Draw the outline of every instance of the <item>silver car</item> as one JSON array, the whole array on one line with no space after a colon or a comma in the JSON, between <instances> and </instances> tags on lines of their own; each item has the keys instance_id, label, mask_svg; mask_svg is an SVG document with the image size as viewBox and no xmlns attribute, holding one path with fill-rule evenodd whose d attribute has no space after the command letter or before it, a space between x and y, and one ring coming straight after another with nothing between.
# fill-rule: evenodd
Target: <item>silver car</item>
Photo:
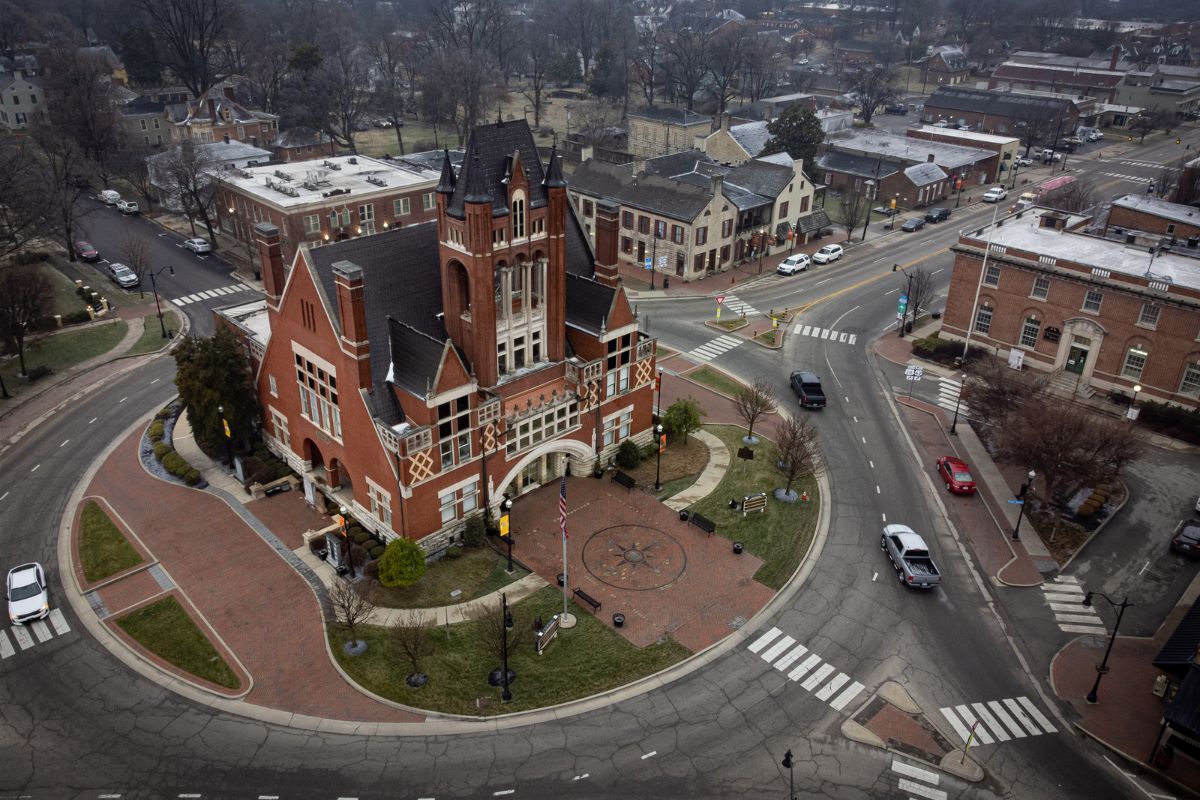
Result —
<instances>
[{"instance_id":1,"label":"silver car","mask_svg":"<svg viewBox=\"0 0 1200 800\"><path fill-rule=\"evenodd\" d=\"M211 246L207 239L201 238L193 238L183 241L183 247L197 254L203 254L211 252Z\"/></svg>"},{"instance_id":2,"label":"silver car","mask_svg":"<svg viewBox=\"0 0 1200 800\"><path fill-rule=\"evenodd\" d=\"M140 280L135 272L127 266L118 262L114 262L108 265L107 270L111 279L120 286L127 289L135 288L140 284Z\"/></svg>"},{"instance_id":3,"label":"silver car","mask_svg":"<svg viewBox=\"0 0 1200 800\"><path fill-rule=\"evenodd\" d=\"M14 624L22 625L45 618L49 613L47 582L42 566L35 561L12 568L8 573L6 583L6 594L10 621Z\"/></svg>"}]
</instances>

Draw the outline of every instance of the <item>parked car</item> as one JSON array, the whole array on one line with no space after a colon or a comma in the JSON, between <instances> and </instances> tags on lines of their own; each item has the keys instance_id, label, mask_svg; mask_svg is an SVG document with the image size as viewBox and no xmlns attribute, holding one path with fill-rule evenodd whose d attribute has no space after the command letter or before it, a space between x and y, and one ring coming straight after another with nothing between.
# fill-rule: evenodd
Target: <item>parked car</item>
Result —
<instances>
[{"instance_id":1,"label":"parked car","mask_svg":"<svg viewBox=\"0 0 1200 800\"><path fill-rule=\"evenodd\" d=\"M1008 192L1003 186L994 186L987 190L982 197L982 201L990 203L998 202L1007 198Z\"/></svg>"},{"instance_id":2,"label":"parked car","mask_svg":"<svg viewBox=\"0 0 1200 800\"><path fill-rule=\"evenodd\" d=\"M906 115L908 110L906 104L893 104L886 106L885 112L889 114L900 115Z\"/></svg>"},{"instance_id":3,"label":"parked car","mask_svg":"<svg viewBox=\"0 0 1200 800\"><path fill-rule=\"evenodd\" d=\"M75 245L76 254L79 259L88 262L94 262L100 260L100 255L98 251L93 245L86 241L77 241Z\"/></svg>"},{"instance_id":4,"label":"parked car","mask_svg":"<svg viewBox=\"0 0 1200 800\"><path fill-rule=\"evenodd\" d=\"M8 572L6 582L6 596L10 620L13 624L22 625L44 618L49 615L48 594L48 586L42 566L34 561L13 568Z\"/></svg>"},{"instance_id":5,"label":"parked car","mask_svg":"<svg viewBox=\"0 0 1200 800\"><path fill-rule=\"evenodd\" d=\"M925 219L917 217L919 218L911 218L907 220L902 224L900 229L905 232L915 232L925 227Z\"/></svg>"},{"instance_id":6,"label":"parked car","mask_svg":"<svg viewBox=\"0 0 1200 800\"><path fill-rule=\"evenodd\" d=\"M798 66L806 66L811 62L806 58L802 58L795 62Z\"/></svg>"},{"instance_id":7,"label":"parked car","mask_svg":"<svg viewBox=\"0 0 1200 800\"><path fill-rule=\"evenodd\" d=\"M887 216L891 216L896 213L895 209L888 206L884 206L877 206L872 209L873 213Z\"/></svg>"},{"instance_id":8,"label":"parked car","mask_svg":"<svg viewBox=\"0 0 1200 800\"><path fill-rule=\"evenodd\" d=\"M1033 159L1026 157L1018 157L1015 161L1015 165L1022 167L1032 166L1034 163Z\"/></svg>"},{"instance_id":9,"label":"parked car","mask_svg":"<svg viewBox=\"0 0 1200 800\"><path fill-rule=\"evenodd\" d=\"M823 264L832 262L841 258L844 252L843 248L839 245L827 245L823 247L812 256L812 263Z\"/></svg>"},{"instance_id":10,"label":"parked car","mask_svg":"<svg viewBox=\"0 0 1200 800\"><path fill-rule=\"evenodd\" d=\"M1093 129L1094 130L1089 131L1086 137L1087 141L1092 142L1100 141L1104 139L1104 135L1101 131Z\"/></svg>"},{"instance_id":11,"label":"parked car","mask_svg":"<svg viewBox=\"0 0 1200 800\"><path fill-rule=\"evenodd\" d=\"M1175 529L1170 546L1171 551L1194 558L1200 558L1200 520L1192 520L1188 521L1181 521Z\"/></svg>"},{"instance_id":12,"label":"parked car","mask_svg":"<svg viewBox=\"0 0 1200 800\"><path fill-rule=\"evenodd\" d=\"M203 238L191 238L185 240L182 244L183 247L197 254L202 254L211 252L211 246L207 240Z\"/></svg>"},{"instance_id":13,"label":"parked car","mask_svg":"<svg viewBox=\"0 0 1200 800\"><path fill-rule=\"evenodd\" d=\"M1040 153L1038 157L1043 163L1061 162L1063 157L1061 153L1058 153L1049 148L1044 148Z\"/></svg>"},{"instance_id":14,"label":"parked car","mask_svg":"<svg viewBox=\"0 0 1200 800\"><path fill-rule=\"evenodd\" d=\"M811 372L802 370L791 372L790 385L797 396L801 407L810 408L824 408L826 404L826 399L818 376Z\"/></svg>"},{"instance_id":15,"label":"parked car","mask_svg":"<svg viewBox=\"0 0 1200 800\"><path fill-rule=\"evenodd\" d=\"M140 211L138 203L134 201L122 200L116 203L116 207L122 214L129 215L137 215Z\"/></svg>"},{"instance_id":16,"label":"parked car","mask_svg":"<svg viewBox=\"0 0 1200 800\"><path fill-rule=\"evenodd\" d=\"M777 269L777 273L783 275L792 275L798 272L807 270L810 262L809 256L805 254L795 254L782 261Z\"/></svg>"},{"instance_id":17,"label":"parked car","mask_svg":"<svg viewBox=\"0 0 1200 800\"><path fill-rule=\"evenodd\" d=\"M1080 136L1075 135L1066 137L1062 140L1065 144L1071 145L1077 147L1082 146L1084 142Z\"/></svg>"},{"instance_id":18,"label":"parked car","mask_svg":"<svg viewBox=\"0 0 1200 800\"><path fill-rule=\"evenodd\" d=\"M942 119L932 124L936 127L944 128L949 127L950 123L946 120Z\"/></svg>"},{"instance_id":19,"label":"parked car","mask_svg":"<svg viewBox=\"0 0 1200 800\"><path fill-rule=\"evenodd\" d=\"M925 218L926 222L935 223L948 219L951 215L951 211L949 208L939 207L935 207L926 213Z\"/></svg>"},{"instance_id":20,"label":"parked car","mask_svg":"<svg viewBox=\"0 0 1200 800\"><path fill-rule=\"evenodd\" d=\"M107 205L115 205L122 200L119 193L113 190L104 190L100 192L99 198Z\"/></svg>"},{"instance_id":21,"label":"parked car","mask_svg":"<svg viewBox=\"0 0 1200 800\"><path fill-rule=\"evenodd\" d=\"M140 284L140 280L134 271L129 268L128 266L118 262L113 262L108 265L106 270L111 280L124 288L135 288Z\"/></svg>"},{"instance_id":22,"label":"parked car","mask_svg":"<svg viewBox=\"0 0 1200 800\"><path fill-rule=\"evenodd\" d=\"M881 539L881 547L887 555L898 575L900 582L915 588L932 588L940 583L940 574L923 539L907 526L894 524L885 526Z\"/></svg>"},{"instance_id":23,"label":"parked car","mask_svg":"<svg viewBox=\"0 0 1200 800\"><path fill-rule=\"evenodd\" d=\"M938 459L936 463L938 474L950 492L958 494L974 494L976 490L976 484L967 464L959 458L948 456L943 456Z\"/></svg>"}]
</instances>

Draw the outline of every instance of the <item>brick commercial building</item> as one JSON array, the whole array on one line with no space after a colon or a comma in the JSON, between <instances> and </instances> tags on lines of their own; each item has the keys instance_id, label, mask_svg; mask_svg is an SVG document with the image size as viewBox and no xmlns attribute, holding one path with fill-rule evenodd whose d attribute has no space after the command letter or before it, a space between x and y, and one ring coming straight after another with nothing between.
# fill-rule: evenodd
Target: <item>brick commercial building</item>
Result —
<instances>
[{"instance_id":1,"label":"brick commercial building","mask_svg":"<svg viewBox=\"0 0 1200 800\"><path fill-rule=\"evenodd\" d=\"M989 81L988 88L1010 91L1027 91L1060 93L1068 95L1093 97L1102 102L1117 103L1118 87L1123 83L1124 73L1107 69L1092 69L1075 66L1061 66L1044 63L1036 64L1006 62L996 67Z\"/></svg>"},{"instance_id":2,"label":"brick commercial building","mask_svg":"<svg viewBox=\"0 0 1200 800\"><path fill-rule=\"evenodd\" d=\"M684 151L693 148L696 137L706 137L712 130L712 117L684 109L668 108L648 108L628 113L628 151L640 160Z\"/></svg>"},{"instance_id":3,"label":"brick commercial building","mask_svg":"<svg viewBox=\"0 0 1200 800\"><path fill-rule=\"evenodd\" d=\"M280 229L285 260L292 260L300 243L318 245L435 219L437 211L435 190L440 172L441 153L426 153L388 160L359 156L346 156L221 171L215 174L217 181L217 212L221 230L249 248L255 247L254 225L267 221ZM455 153L452 160L461 161L461 153Z\"/></svg>"},{"instance_id":4,"label":"brick commercial building","mask_svg":"<svg viewBox=\"0 0 1200 800\"><path fill-rule=\"evenodd\" d=\"M387 539L400 535L420 542L429 553L444 548L459 535L467 518L565 474L588 475L598 461L605 464L624 440L649 441L655 376L655 340L645 337L616 277L617 215L607 210L599 217L595 252L570 208L558 154L543 167L527 123L516 120L473 130L459 177L447 157L436 185L436 220L314 248L303 246L286 272L277 225L257 223L270 338L262 344L261 326L242 318L241 331L260 340L263 355L255 378L263 412L262 427L269 446L304 477L306 492L316 491L349 508L355 518Z\"/></svg>"},{"instance_id":5,"label":"brick commercial building","mask_svg":"<svg viewBox=\"0 0 1200 800\"><path fill-rule=\"evenodd\" d=\"M991 151L999 155L999 173L1007 173L1012 163L1020 154L1021 146L1020 139L1010 136L1004 136L932 126L922 126L907 129L906 136L910 138L927 140Z\"/></svg>"},{"instance_id":6,"label":"brick commercial building","mask_svg":"<svg viewBox=\"0 0 1200 800\"><path fill-rule=\"evenodd\" d=\"M1037 145L1052 143L1056 134L1066 136L1080 124L1081 115L1079 107L1072 101L1064 98L968 88L963 86L939 87L925 102L921 117L922 123L933 124L943 119L951 124L964 125L981 132L1000 135L1021 136L1026 129L1032 127L1036 132Z\"/></svg>"},{"instance_id":7,"label":"brick commercial building","mask_svg":"<svg viewBox=\"0 0 1200 800\"><path fill-rule=\"evenodd\" d=\"M1200 250L1184 246L1161 250L1162 236L1124 235L1107 238L1081 232L1087 217L1034 208L963 233L953 249L955 260L940 336L962 340L969 335L971 346L984 346L1018 365L1053 372L1052 384L1065 393L1134 395L1134 386L1140 386L1140 397L1196 408L1200 393Z\"/></svg>"},{"instance_id":8,"label":"brick commercial building","mask_svg":"<svg viewBox=\"0 0 1200 800\"><path fill-rule=\"evenodd\" d=\"M1196 248L1200 230L1200 208L1171 202L1146 195L1134 195L1130 194L1113 201L1105 225L1105 235L1155 234L1162 237L1172 237L1183 246Z\"/></svg>"}]
</instances>

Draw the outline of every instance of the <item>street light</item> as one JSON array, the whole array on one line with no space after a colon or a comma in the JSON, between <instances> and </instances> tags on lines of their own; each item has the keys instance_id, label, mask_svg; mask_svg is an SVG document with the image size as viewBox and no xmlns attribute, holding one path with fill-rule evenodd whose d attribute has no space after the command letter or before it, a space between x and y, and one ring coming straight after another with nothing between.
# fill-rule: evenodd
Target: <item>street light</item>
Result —
<instances>
[{"instance_id":1,"label":"street light","mask_svg":"<svg viewBox=\"0 0 1200 800\"><path fill-rule=\"evenodd\" d=\"M794 785L794 769L793 758L791 750L787 750L781 763L783 767L789 770L789 800L795 800Z\"/></svg>"},{"instance_id":2,"label":"street light","mask_svg":"<svg viewBox=\"0 0 1200 800\"><path fill-rule=\"evenodd\" d=\"M509 702L512 698L509 681L508 654L508 632L513 626L513 618L507 605L506 594L502 592L502 608L504 627L502 634L502 683L503 687L502 702Z\"/></svg>"},{"instance_id":3,"label":"street light","mask_svg":"<svg viewBox=\"0 0 1200 800\"><path fill-rule=\"evenodd\" d=\"M1142 387L1140 384L1136 384L1133 388L1133 395L1130 408L1136 413L1136 406L1137 398L1138 394L1142 391Z\"/></svg>"},{"instance_id":4,"label":"street light","mask_svg":"<svg viewBox=\"0 0 1200 800\"><path fill-rule=\"evenodd\" d=\"M345 561L347 570L347 580L353 580L354 574L353 568L351 547L348 534L347 518L348 510L344 504L339 507L339 514L341 518L341 530L342 538L345 548L346 557Z\"/></svg>"},{"instance_id":5,"label":"street light","mask_svg":"<svg viewBox=\"0 0 1200 800\"><path fill-rule=\"evenodd\" d=\"M767 237L769 230L770 229L765 225L759 230L760 238L758 273L762 274L763 260L767 246Z\"/></svg>"},{"instance_id":6,"label":"street light","mask_svg":"<svg viewBox=\"0 0 1200 800\"><path fill-rule=\"evenodd\" d=\"M956 428L960 405L961 401L962 391L965 384L966 374L965 371L961 376L961 378L956 397L956 400L950 435L957 435Z\"/></svg>"},{"instance_id":7,"label":"street light","mask_svg":"<svg viewBox=\"0 0 1200 800\"><path fill-rule=\"evenodd\" d=\"M1010 186L1010 190L1015 190L1015 186L1017 177L1018 170L1020 165L1015 160L1011 169L1011 173L1012 181Z\"/></svg>"},{"instance_id":8,"label":"street light","mask_svg":"<svg viewBox=\"0 0 1200 800\"><path fill-rule=\"evenodd\" d=\"M169 265L156 271L150 272L149 274L155 299L157 315L162 333L162 338L169 338L163 320L163 313L160 304L159 296L157 292L155 277L164 270L168 270L170 275L174 275L173 266Z\"/></svg>"},{"instance_id":9,"label":"street light","mask_svg":"<svg viewBox=\"0 0 1200 800\"><path fill-rule=\"evenodd\" d=\"M1119 605L1102 593L1089 591L1085 596L1082 603L1085 607L1092 607L1092 597L1099 596L1106 600L1114 609L1118 609L1118 614L1102 663L1096 666L1097 677L1093 686L1086 699L1089 704L1096 704L1098 700L1098 690L1102 678L1109 670L1107 664L1125 609L1134 605L1128 601L1126 596Z\"/></svg>"},{"instance_id":10,"label":"street light","mask_svg":"<svg viewBox=\"0 0 1200 800\"><path fill-rule=\"evenodd\" d=\"M1028 494L1032 487L1036 474L1035 470L1030 470L1027 476L1027 482L1022 484L1018 496L1022 501L1019 508L1018 520L1012 536L1013 540L1019 540L1019 532L1025 512L1025 508L1028 503Z\"/></svg>"},{"instance_id":11,"label":"street light","mask_svg":"<svg viewBox=\"0 0 1200 800\"><path fill-rule=\"evenodd\" d=\"M656 454L657 458L656 465L656 470L655 491L659 491L662 487L660 478L661 472L662 437L664 429L663 424L655 424L656 444Z\"/></svg>"},{"instance_id":12,"label":"street light","mask_svg":"<svg viewBox=\"0 0 1200 800\"><path fill-rule=\"evenodd\" d=\"M512 542L511 519L507 519L508 525L507 529L503 531L505 540L507 545L507 565L506 570L510 575L514 571L514 567L512 557ZM511 498L506 497L502 502L501 506L504 516L508 517L513 504Z\"/></svg>"}]
</instances>

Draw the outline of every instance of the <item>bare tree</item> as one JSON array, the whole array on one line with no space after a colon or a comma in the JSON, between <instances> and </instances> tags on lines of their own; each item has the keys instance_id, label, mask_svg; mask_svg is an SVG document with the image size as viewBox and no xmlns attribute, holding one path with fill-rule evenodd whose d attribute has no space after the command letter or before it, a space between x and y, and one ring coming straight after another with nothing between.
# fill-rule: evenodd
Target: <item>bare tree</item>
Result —
<instances>
[{"instance_id":1,"label":"bare tree","mask_svg":"<svg viewBox=\"0 0 1200 800\"><path fill-rule=\"evenodd\" d=\"M745 438L750 444L756 441L753 432L754 425L760 419L776 411L778 404L777 398L768 381L764 378L758 378L752 386L741 386L734 397L734 406L738 414L747 424L748 432Z\"/></svg>"},{"instance_id":2,"label":"bare tree","mask_svg":"<svg viewBox=\"0 0 1200 800\"><path fill-rule=\"evenodd\" d=\"M1167 128L1171 114L1159 107L1155 106L1141 112L1130 121L1129 128L1132 132L1139 134L1139 144L1143 142L1146 135L1156 130Z\"/></svg>"},{"instance_id":3,"label":"bare tree","mask_svg":"<svg viewBox=\"0 0 1200 800\"><path fill-rule=\"evenodd\" d=\"M368 46L372 61L372 71L374 75L374 104L392 124L396 134L400 155L405 154L403 131L407 99L404 77L406 69L405 62L408 50L406 40L394 32L384 31L373 37Z\"/></svg>"},{"instance_id":4,"label":"bare tree","mask_svg":"<svg viewBox=\"0 0 1200 800\"><path fill-rule=\"evenodd\" d=\"M163 55L163 64L197 97L201 96L225 76L218 59L222 43L233 36L241 22L238 0L131 0L133 8L144 15Z\"/></svg>"},{"instance_id":5,"label":"bare tree","mask_svg":"<svg viewBox=\"0 0 1200 800\"><path fill-rule=\"evenodd\" d=\"M502 659L506 638L509 655L524 642L527 632L531 630L530 626L518 624L515 607L510 604L508 609L511 620L511 628L506 625L501 601L493 604L483 604L475 614L474 621L480 626L482 643L488 654L498 661Z\"/></svg>"},{"instance_id":6,"label":"bare tree","mask_svg":"<svg viewBox=\"0 0 1200 800\"><path fill-rule=\"evenodd\" d=\"M219 248L210 212L215 195L214 181L210 172L216 167L206 148L190 140L185 140L155 159L155 171L161 175L160 181L165 182L170 193L178 196L184 212L192 223L194 232L194 220L197 215L208 232L211 246L214 251Z\"/></svg>"},{"instance_id":7,"label":"bare tree","mask_svg":"<svg viewBox=\"0 0 1200 800\"><path fill-rule=\"evenodd\" d=\"M50 123L76 140L86 158L90 160L96 173L107 187L115 154L126 142L112 98L111 68L102 58L80 49L79 42L61 36L41 57L44 74L45 92L54 100L47 107Z\"/></svg>"},{"instance_id":8,"label":"bare tree","mask_svg":"<svg viewBox=\"0 0 1200 800\"><path fill-rule=\"evenodd\" d=\"M672 95L677 101L681 99L688 110L692 110L697 92L710 73L710 37L688 29L663 32L664 67Z\"/></svg>"},{"instance_id":9,"label":"bare tree","mask_svg":"<svg viewBox=\"0 0 1200 800\"><path fill-rule=\"evenodd\" d=\"M850 191L848 187L844 187L839 200L839 209L841 213L841 223L847 233L848 238L852 236L855 229L863 223L869 210L869 201L865 193Z\"/></svg>"},{"instance_id":10,"label":"bare tree","mask_svg":"<svg viewBox=\"0 0 1200 800\"><path fill-rule=\"evenodd\" d=\"M919 311L936 296L936 287L930 272L924 268L916 268L907 271L903 281L903 289L907 295L906 316L911 315L914 322L917 318Z\"/></svg>"},{"instance_id":11,"label":"bare tree","mask_svg":"<svg viewBox=\"0 0 1200 800\"><path fill-rule=\"evenodd\" d=\"M392 639L397 653L409 663L412 669L411 675L422 674L422 663L433 653L433 644L429 635L431 627L421 609L408 609L401 614L396 624L392 629Z\"/></svg>"},{"instance_id":12,"label":"bare tree","mask_svg":"<svg viewBox=\"0 0 1200 800\"><path fill-rule=\"evenodd\" d=\"M1007 360L987 352L976 357L969 357L964 366L966 374L962 391L964 399L968 398L973 418L995 431L1003 429L1007 419L1031 399L1044 392L1048 383L1049 373L1029 370L1015 370L1008 365Z\"/></svg>"},{"instance_id":13,"label":"bare tree","mask_svg":"<svg viewBox=\"0 0 1200 800\"><path fill-rule=\"evenodd\" d=\"M653 107L655 103L655 91L662 78L661 71L663 51L657 29L648 29L638 33L631 79L638 86L647 105Z\"/></svg>"},{"instance_id":14,"label":"bare tree","mask_svg":"<svg viewBox=\"0 0 1200 800\"><path fill-rule=\"evenodd\" d=\"M881 106L894 101L897 96L894 71L889 66L872 66L862 72L854 83L853 88L858 94L858 101L861 107L861 115L865 123L869 125L877 109Z\"/></svg>"},{"instance_id":15,"label":"bare tree","mask_svg":"<svg viewBox=\"0 0 1200 800\"><path fill-rule=\"evenodd\" d=\"M137 277L139 281L139 290L140 296L144 297L143 275L150 265L149 242L146 236L139 227L125 227L121 244L121 255L124 262Z\"/></svg>"},{"instance_id":16,"label":"bare tree","mask_svg":"<svg viewBox=\"0 0 1200 800\"><path fill-rule=\"evenodd\" d=\"M0 140L0 224L0 260L14 254L40 233L49 210L42 188L34 178L35 172L32 166L36 158L35 148L26 140L9 137Z\"/></svg>"},{"instance_id":17,"label":"bare tree","mask_svg":"<svg viewBox=\"0 0 1200 800\"><path fill-rule=\"evenodd\" d=\"M529 43L525 68L528 79L528 86L523 92L523 96L528 100L534 111L534 127L539 128L541 124L541 115L545 100L544 95L547 84L547 73L553 57L548 37L534 37Z\"/></svg>"},{"instance_id":18,"label":"bare tree","mask_svg":"<svg viewBox=\"0 0 1200 800\"><path fill-rule=\"evenodd\" d=\"M1054 525L1052 537L1056 534L1061 520L1060 498L1073 487L1096 485L1112 479L1141 454L1143 444L1134 434L1132 425L1124 421L1098 417L1095 411L1079 405L1042 396L1028 400L1010 417L1002 432L1001 448L1004 455L1013 462L1033 469L1043 490L1043 498L1054 507Z\"/></svg>"},{"instance_id":19,"label":"bare tree","mask_svg":"<svg viewBox=\"0 0 1200 800\"><path fill-rule=\"evenodd\" d=\"M336 580L329 590L329 597L334 616L335 622L347 632L352 647L359 645L355 630L367 621L376 607L365 590L357 584L347 581Z\"/></svg>"},{"instance_id":20,"label":"bare tree","mask_svg":"<svg viewBox=\"0 0 1200 800\"><path fill-rule=\"evenodd\" d=\"M0 271L0 330L8 347L17 352L21 375L27 374L24 349L26 335L41 317L45 316L53 299L53 289L46 275L32 267L7 267Z\"/></svg>"},{"instance_id":21,"label":"bare tree","mask_svg":"<svg viewBox=\"0 0 1200 800\"><path fill-rule=\"evenodd\" d=\"M1026 115L1014 119L1014 132L1018 134L1025 149L1025 156L1029 155L1031 149L1050 141L1058 127L1058 118L1053 116L1042 113L1035 109L1031 109Z\"/></svg>"},{"instance_id":22,"label":"bare tree","mask_svg":"<svg viewBox=\"0 0 1200 800\"><path fill-rule=\"evenodd\" d=\"M737 80L745 67L746 54L749 44L748 34L740 27L737 31L716 37L710 48L709 67L711 91L716 101L718 115L724 112L729 101L736 94Z\"/></svg>"},{"instance_id":23,"label":"bare tree","mask_svg":"<svg viewBox=\"0 0 1200 800\"><path fill-rule=\"evenodd\" d=\"M77 177L92 174L92 165L75 139L48 122L43 115L34 120L31 130L31 137L36 146L31 152L33 157L26 161L29 179L38 188L45 205L45 214L42 220L44 232L56 237L66 249L70 261L76 261L74 242L79 219L93 211L95 206L79 202L90 188Z\"/></svg>"},{"instance_id":24,"label":"bare tree","mask_svg":"<svg viewBox=\"0 0 1200 800\"><path fill-rule=\"evenodd\" d=\"M577 139L585 144L600 147L612 146L617 141L617 128L619 121L619 111L604 103L589 101L578 106L569 112L571 125Z\"/></svg>"},{"instance_id":25,"label":"bare tree","mask_svg":"<svg viewBox=\"0 0 1200 800\"><path fill-rule=\"evenodd\" d=\"M782 497L789 499L795 498L791 487L796 481L806 477L819 475L823 468L823 458L817 442L817 430L806 417L787 416L776 429L773 453L777 468L787 481Z\"/></svg>"},{"instance_id":26,"label":"bare tree","mask_svg":"<svg viewBox=\"0 0 1200 800\"><path fill-rule=\"evenodd\" d=\"M783 46L780 40L771 36L759 35L753 37L746 51L745 65L742 88L742 94L752 102L760 100L781 81L786 61L783 56ZM806 91L802 88L796 91Z\"/></svg>"},{"instance_id":27,"label":"bare tree","mask_svg":"<svg viewBox=\"0 0 1200 800\"><path fill-rule=\"evenodd\" d=\"M356 132L371 100L370 85L371 69L363 52L341 32L331 36L332 46L324 50L319 85L328 103L328 115L325 121L324 129L337 144L357 153Z\"/></svg>"},{"instance_id":28,"label":"bare tree","mask_svg":"<svg viewBox=\"0 0 1200 800\"><path fill-rule=\"evenodd\" d=\"M152 183L148 159L160 152L156 148L136 142L130 138L126 145L117 152L111 166L113 173L134 188L144 205L146 212L153 212L157 197L156 189Z\"/></svg>"},{"instance_id":29,"label":"bare tree","mask_svg":"<svg viewBox=\"0 0 1200 800\"><path fill-rule=\"evenodd\" d=\"M1095 186L1092 180L1083 179L1074 181L1058 190L1050 193L1049 197L1043 199L1043 204L1055 209L1072 213L1082 212L1094 206L1096 202Z\"/></svg>"}]
</instances>

